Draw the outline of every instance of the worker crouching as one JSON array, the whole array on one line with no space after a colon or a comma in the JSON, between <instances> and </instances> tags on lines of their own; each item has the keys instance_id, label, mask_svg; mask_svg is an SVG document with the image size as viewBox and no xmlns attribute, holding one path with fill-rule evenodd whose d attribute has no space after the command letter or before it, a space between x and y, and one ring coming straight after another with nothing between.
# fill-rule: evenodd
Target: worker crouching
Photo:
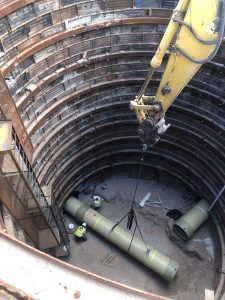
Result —
<instances>
[{"instance_id":1,"label":"worker crouching","mask_svg":"<svg viewBox=\"0 0 225 300\"><path fill-rule=\"evenodd\" d=\"M94 209L96 210L100 209L102 204L103 198L99 196L93 196L94 201L93 206Z\"/></svg>"},{"instance_id":2,"label":"worker crouching","mask_svg":"<svg viewBox=\"0 0 225 300\"><path fill-rule=\"evenodd\" d=\"M74 236L76 240L84 241L88 240L87 239L86 235L87 227L86 223L81 223L83 224L79 226L74 233Z\"/></svg>"}]
</instances>

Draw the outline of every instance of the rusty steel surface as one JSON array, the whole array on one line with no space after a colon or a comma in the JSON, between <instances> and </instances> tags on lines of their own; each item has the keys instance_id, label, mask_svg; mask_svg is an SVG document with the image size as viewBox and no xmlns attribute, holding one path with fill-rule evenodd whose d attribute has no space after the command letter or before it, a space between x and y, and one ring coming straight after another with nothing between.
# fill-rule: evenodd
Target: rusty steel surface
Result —
<instances>
[{"instance_id":1,"label":"rusty steel surface","mask_svg":"<svg viewBox=\"0 0 225 300\"><path fill-rule=\"evenodd\" d=\"M37 130L38 126L37 125L39 124L39 126L43 125L45 121L45 118L50 115L50 113L56 109L61 104L70 100L74 98L75 97L79 97L86 93L86 89L83 89L73 93L68 96L61 98L59 102L55 103L55 105L51 106L51 110L49 109L50 110L47 109L44 113L45 117L44 119L41 115L40 118L36 120L39 121L40 119L40 123L35 123L30 128L29 134L31 135L36 128ZM125 80L126 79L120 80L112 80L108 81L98 84L94 85L89 88L89 92L96 91L100 89L121 85L128 84L137 83L138 81L142 82L142 80L138 78L133 78L135 79ZM59 131L62 125L62 127L64 127L70 123L74 121L71 117L69 120L68 120L63 124L54 129L56 131L52 131L41 144L36 147L38 148L34 148L34 159L44 145L49 143L53 135L57 134L57 131ZM88 111L84 112L83 111L83 115L88 114ZM110 102L109 105L111 105Z\"/></svg>"},{"instance_id":2,"label":"rusty steel surface","mask_svg":"<svg viewBox=\"0 0 225 300\"><path fill-rule=\"evenodd\" d=\"M79 97L86 93L86 89L82 89L84 90L80 90L77 92L71 93L70 95L63 97L58 101L52 105L48 108L46 108L44 112L37 117L27 129L27 131L30 136L39 128L44 124L49 115L53 113L63 104L71 100L75 97ZM111 86L111 87L116 86L122 85L124 84L142 82L142 80L138 78L134 78L134 79L127 80L123 79L117 80L110 80L94 85L90 85L89 91L91 92L100 89ZM35 157L36 148L34 148L34 155ZM44 141L48 143L48 140ZM71 119L70 121L67 122L71 122Z\"/></svg>"},{"instance_id":3,"label":"rusty steel surface","mask_svg":"<svg viewBox=\"0 0 225 300\"><path fill-rule=\"evenodd\" d=\"M31 142L23 123L10 94L4 80L2 76L0 74L0 80L1 96L1 100L0 105L1 103L1 108L6 118L6 119L11 120L19 138L25 152L29 160L32 161L33 149Z\"/></svg>"},{"instance_id":4,"label":"rusty steel surface","mask_svg":"<svg viewBox=\"0 0 225 300\"><path fill-rule=\"evenodd\" d=\"M44 79L37 84L36 83L36 88L32 91L28 91L20 98L16 101L16 105L18 109L19 108L22 107L25 103L29 101L40 91L50 83L55 80L70 72L85 66L86 63L83 62L81 63L78 62L73 65L69 65L60 69L59 70L59 71L53 73L49 76ZM116 58L120 58L124 57L124 52L122 53L118 53L108 54L107 57L104 55L97 56L89 58L87 63L90 64L107 60L110 60ZM148 57L151 53L148 51L143 51L139 52L135 51L130 51L126 53L126 57L139 55Z\"/></svg>"},{"instance_id":5,"label":"rusty steel surface","mask_svg":"<svg viewBox=\"0 0 225 300\"><path fill-rule=\"evenodd\" d=\"M10 300L37 300L37 298L33 298L35 297L29 295L23 291L13 286L6 282L1 279L0 280L0 297L1 299Z\"/></svg>"},{"instance_id":6,"label":"rusty steel surface","mask_svg":"<svg viewBox=\"0 0 225 300\"><path fill-rule=\"evenodd\" d=\"M4 175L1 171L0 173L0 182L1 194L0 199L2 204L3 203L21 226L26 233L30 236L32 237L32 241L33 241L35 245L38 245L38 232L36 227L32 221L32 220L28 218L26 220L27 214L27 213L24 208L24 207L18 200L12 188L12 187L3 175ZM23 222L22 218L24 218L25 222Z\"/></svg>"},{"instance_id":7,"label":"rusty steel surface","mask_svg":"<svg viewBox=\"0 0 225 300\"><path fill-rule=\"evenodd\" d=\"M39 42L31 45L25 50L17 54L14 58L7 62L7 65L3 65L0 69L3 76L7 76L8 73L12 71L16 63L20 63L30 56L47 47L50 45L72 36L83 33L87 31L94 30L99 30L97 29L113 26L119 26L131 24L153 24L157 23L162 24L168 24L169 19L149 17L143 18L130 18L105 22L98 23L90 26L82 26L78 28L60 32L47 38L43 39Z\"/></svg>"},{"instance_id":8,"label":"rusty steel surface","mask_svg":"<svg viewBox=\"0 0 225 300\"><path fill-rule=\"evenodd\" d=\"M0 18L2 18L15 11L29 4L30 3L32 3L36 0L16 0L12 1L9 1L7 2L1 6L0 14Z\"/></svg>"},{"instance_id":9,"label":"rusty steel surface","mask_svg":"<svg viewBox=\"0 0 225 300\"><path fill-rule=\"evenodd\" d=\"M17 240L1 232L0 233L0 238L4 252L13 250L18 259L14 259L14 268L16 273L23 278L25 283L30 284L30 278L37 278L37 283L33 286L27 286L26 290L30 290L31 298L26 298L23 300L36 300L34 296L38 295L38 299L49 299L49 291L51 299L62 299L66 295L62 287L66 285L76 291L79 287L81 299L91 299L89 298L99 290L103 291L99 295L100 299L104 300L107 294L107 299L115 299L118 297L122 299L132 299L171 300L173 299L134 288L124 284L111 280L88 271L65 262L40 251ZM9 273L2 277L5 268L1 268L1 277L5 278ZM17 282L15 277L10 278L10 282L15 282L15 286ZM68 293L68 299L74 299L74 292L72 295ZM2 284L3 287L7 285L11 289L15 288L4 282ZM28 297L28 295L24 292L17 290L20 294ZM59 282L62 283L61 290L58 289L60 286ZM2 255L1 260L1 266L4 258ZM45 287L43 290L43 284L44 283Z\"/></svg>"},{"instance_id":10,"label":"rusty steel surface","mask_svg":"<svg viewBox=\"0 0 225 300\"><path fill-rule=\"evenodd\" d=\"M38 6L42 1L20 1L9 1L3 5L0 14L2 21L1 44L2 42L1 71L8 87L2 82L0 86L3 93L1 100L2 109L8 118L12 118L21 142L31 160L36 174L43 185L52 184L53 192L61 205L77 185L116 175L137 177L141 150L141 144L137 136L137 123L133 112L129 110L129 101L134 98L141 86L149 67L149 62L162 36L176 1L78 1L71 3L67 1L45 1L43 5ZM191 194L205 196L212 200L225 180L225 156L224 147L225 133L224 128L225 112L224 108L225 44L224 42L217 56L197 74L168 111L167 118L171 127L156 147L147 150L143 168L142 178L149 179L156 178L173 186L186 188ZM156 72L148 92L150 96L154 94L163 72L162 68ZM224 222L225 215L224 204L225 198L223 197L216 207L220 221ZM142 3L151 3L153 7L148 8ZM53 4L54 9L48 9ZM167 53L163 66L167 60Z\"/></svg>"}]
</instances>

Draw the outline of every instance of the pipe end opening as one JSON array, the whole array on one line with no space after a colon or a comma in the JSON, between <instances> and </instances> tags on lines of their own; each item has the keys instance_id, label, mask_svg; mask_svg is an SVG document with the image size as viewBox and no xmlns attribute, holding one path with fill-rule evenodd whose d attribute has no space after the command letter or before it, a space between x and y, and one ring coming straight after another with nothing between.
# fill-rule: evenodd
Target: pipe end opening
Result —
<instances>
[{"instance_id":1,"label":"pipe end opening","mask_svg":"<svg viewBox=\"0 0 225 300\"><path fill-rule=\"evenodd\" d=\"M176 224L173 225L173 230L175 234L183 240L185 240L185 241L189 239L189 237L186 232L185 230L187 229L184 227L182 227Z\"/></svg>"}]
</instances>

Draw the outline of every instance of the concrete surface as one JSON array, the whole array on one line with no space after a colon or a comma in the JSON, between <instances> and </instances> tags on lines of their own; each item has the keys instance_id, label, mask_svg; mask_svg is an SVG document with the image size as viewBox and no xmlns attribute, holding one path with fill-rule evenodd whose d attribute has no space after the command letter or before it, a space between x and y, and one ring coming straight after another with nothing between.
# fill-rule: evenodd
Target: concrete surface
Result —
<instances>
[{"instance_id":1,"label":"concrete surface","mask_svg":"<svg viewBox=\"0 0 225 300\"><path fill-rule=\"evenodd\" d=\"M72 300L76 299L89 300L93 299L104 300L137 300L141 299L162 300L173 300L171 299L144 292L103 278L89 272L68 264L35 249L1 232L0 233L0 243L1 247L0 264L0 299L4 299L49 300Z\"/></svg>"},{"instance_id":2,"label":"concrete surface","mask_svg":"<svg viewBox=\"0 0 225 300\"><path fill-rule=\"evenodd\" d=\"M215 227L210 219L201 227L191 240L183 245L184 249L177 246L169 239L165 231L169 223L171 225L171 219L166 216L164 210L160 208L146 207L142 208L136 205L135 209L140 227L145 240L149 244L156 247L163 253L180 262L180 268L173 282L169 284L164 282L160 277L106 241L95 233L88 230L87 234L88 240L85 242L75 242L73 238L73 232L68 229L71 239L71 255L63 260L110 279L147 291L152 292L178 300L199 300L204 299L205 289L215 290L218 279L216 273L216 269L218 265L217 236ZM101 187L102 183L98 183L95 194L102 195L105 199L100 212L111 220L115 222L122 218L129 209L129 205L132 199L134 192L136 180L128 178L118 178L114 177L104 182L108 185L104 191ZM172 209L176 208L184 212L193 205L193 198L188 200L188 194L182 190L178 191L171 187L152 181L141 180L139 184L135 200L137 205L149 191L153 201L158 201L158 193L164 205ZM79 193L79 199L88 204L92 203L91 194ZM72 218L65 214L66 224L72 223L76 224ZM126 220L119 225L126 228ZM141 238L137 231L137 237ZM79 191L83 188L79 186Z\"/></svg>"}]
</instances>

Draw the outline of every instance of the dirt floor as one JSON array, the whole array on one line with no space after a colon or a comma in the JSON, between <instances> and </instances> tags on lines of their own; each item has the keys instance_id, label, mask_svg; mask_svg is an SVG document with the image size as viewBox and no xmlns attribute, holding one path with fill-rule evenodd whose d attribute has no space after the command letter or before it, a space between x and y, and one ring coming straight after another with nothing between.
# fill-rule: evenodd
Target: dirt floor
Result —
<instances>
[{"instance_id":1,"label":"dirt floor","mask_svg":"<svg viewBox=\"0 0 225 300\"><path fill-rule=\"evenodd\" d=\"M97 274L133 287L147 291L170 297L176 300L204 300L204 289L210 289L214 290L218 279L216 273L219 253L217 253L218 246L216 230L210 219L201 227L190 241L180 244L168 237L170 233L168 225L172 225L172 219L166 216L166 212L170 209L178 209L183 213L193 206L193 198L182 190L178 191L171 187L152 181L140 180L135 200L135 209L139 226L146 242L148 244L153 246L166 255L174 259L180 263L180 268L175 278L171 283L167 283L156 274L128 255L123 252L115 246L106 241L96 233L88 230L87 234L88 240L84 242L76 242L73 238L73 231L68 230L71 240L71 253L69 257L63 259L63 260ZM98 184L95 191L95 195L101 195L105 200L100 212L115 223L121 219L129 209L134 193L136 180L128 178L118 178L114 177L105 181L106 188L102 189L102 183ZM144 206L142 209L138 204L149 191L151 194L151 201L158 201L158 194L163 204L166 208ZM91 193L85 195L82 191L78 198L86 204L92 204ZM76 222L69 216L65 215L66 226L71 223L77 226ZM119 225L126 229L126 220ZM136 232L135 236L141 238L139 232ZM83 187L79 187L80 192Z\"/></svg>"}]
</instances>

